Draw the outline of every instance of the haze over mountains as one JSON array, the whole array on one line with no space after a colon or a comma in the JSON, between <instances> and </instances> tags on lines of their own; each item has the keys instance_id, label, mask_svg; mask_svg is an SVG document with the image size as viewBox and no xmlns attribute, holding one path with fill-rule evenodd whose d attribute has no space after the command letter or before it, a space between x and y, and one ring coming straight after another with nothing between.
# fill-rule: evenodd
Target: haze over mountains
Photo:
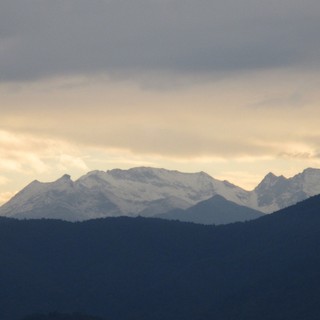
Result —
<instances>
[{"instance_id":1,"label":"haze over mountains","mask_svg":"<svg viewBox=\"0 0 320 320\"><path fill-rule=\"evenodd\" d=\"M93 171L72 182L70 175L65 175L56 181L48 183L34 181L27 186L0 208L0 215L17 218L55 218L72 221L86 220L94 218L117 216L135 216L139 215L149 217L165 213L177 209L188 209L216 195L223 197L226 202L230 201L235 204L265 213L273 212L296 203L309 197L320 193L320 169L307 169L291 178L287 178L269 173L253 191L247 191L226 181L221 181L213 178L204 172L194 173L184 173L162 169L140 167L127 170L114 169L106 172L100 171ZM239 215L239 219L234 221L247 220Z\"/></svg>"}]
</instances>

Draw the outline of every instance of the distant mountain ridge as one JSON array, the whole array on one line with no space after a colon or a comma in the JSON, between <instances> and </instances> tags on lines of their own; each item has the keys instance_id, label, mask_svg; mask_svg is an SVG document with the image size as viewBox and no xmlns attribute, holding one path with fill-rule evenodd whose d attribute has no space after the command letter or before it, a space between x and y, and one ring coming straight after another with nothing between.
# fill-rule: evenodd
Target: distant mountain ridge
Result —
<instances>
[{"instance_id":1,"label":"distant mountain ridge","mask_svg":"<svg viewBox=\"0 0 320 320\"><path fill-rule=\"evenodd\" d=\"M249 207L241 206L233 202L229 201L225 199L220 195L216 195L195 205L185 210L181 209L177 209L161 214L155 216L158 218L173 220L178 220L184 222L191 222L203 224L216 224L214 225L227 224L237 222L248 221L256 219L265 215L261 212L250 208Z\"/></svg>"},{"instance_id":2,"label":"distant mountain ridge","mask_svg":"<svg viewBox=\"0 0 320 320\"><path fill-rule=\"evenodd\" d=\"M125 215L130 216L153 216L177 208L187 208L216 194L221 194L227 199L234 202L240 202L245 195L246 191L227 182L216 180L203 172L195 173L184 173L162 169L140 167L127 170L114 169L106 172L100 171L92 171L73 182L68 174L54 182L46 183L34 181L21 191L8 202L0 208L0 215L18 218L58 218L73 221L104 217Z\"/></svg>"},{"instance_id":3,"label":"distant mountain ridge","mask_svg":"<svg viewBox=\"0 0 320 320\"><path fill-rule=\"evenodd\" d=\"M270 172L253 191L256 195L257 207L264 212L270 212L277 211L284 208L306 199L312 196L320 194L320 169L308 168L303 171L303 172L296 175L291 178L286 178L283 176L277 176Z\"/></svg>"},{"instance_id":4,"label":"distant mountain ridge","mask_svg":"<svg viewBox=\"0 0 320 320\"><path fill-rule=\"evenodd\" d=\"M177 171L144 167L140 167L127 170L116 169L107 171L92 171L73 182L68 174L53 182L43 183L36 180L31 183L0 208L0 215L17 218L56 218L71 221L75 221L114 216L143 216L150 217L176 209L187 209L216 195L221 196L227 200L246 207L266 213L273 212L320 193L320 169L309 168L291 178L287 178L269 173L253 191L247 191L226 181L221 181L213 178L204 172L194 173L184 173Z\"/></svg>"}]
</instances>

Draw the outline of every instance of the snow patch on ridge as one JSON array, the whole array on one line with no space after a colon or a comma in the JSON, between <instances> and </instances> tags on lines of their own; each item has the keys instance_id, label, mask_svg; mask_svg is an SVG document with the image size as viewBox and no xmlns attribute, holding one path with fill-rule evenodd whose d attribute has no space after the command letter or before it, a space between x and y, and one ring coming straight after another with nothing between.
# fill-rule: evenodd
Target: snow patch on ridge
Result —
<instances>
[{"instance_id":1,"label":"snow patch on ridge","mask_svg":"<svg viewBox=\"0 0 320 320\"><path fill-rule=\"evenodd\" d=\"M247 191L226 181L216 180L204 172L192 173L183 173L171 170L143 167L126 170L116 169L105 171L91 171L74 182L69 175L65 175L53 182L43 183L36 180L31 183L0 208L0 215L15 217L64 217L64 212L68 212L66 220L83 220L102 217L125 215L135 216L140 215L151 216L177 208L186 209L217 194L234 203L267 213L273 212L320 193L320 169L313 169L309 168L289 179L269 173L253 191Z\"/></svg>"}]
</instances>

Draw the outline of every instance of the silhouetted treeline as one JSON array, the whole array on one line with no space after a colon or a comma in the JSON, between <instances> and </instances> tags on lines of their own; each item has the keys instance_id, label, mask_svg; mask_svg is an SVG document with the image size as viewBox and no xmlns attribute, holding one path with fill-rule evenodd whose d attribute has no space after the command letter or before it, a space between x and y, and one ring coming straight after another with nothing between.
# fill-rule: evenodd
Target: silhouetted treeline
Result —
<instances>
[{"instance_id":1,"label":"silhouetted treeline","mask_svg":"<svg viewBox=\"0 0 320 320\"><path fill-rule=\"evenodd\" d=\"M228 320L319 320L320 314L320 197L318 196L277 213L249 222L215 227L147 218L114 218L75 223L47 220L20 221L9 219L0 219L0 320L20 320L23 316L40 312L45 314L55 310L61 313L69 313L75 310L84 310L90 314L113 320L201 320L211 319Z\"/></svg>"},{"instance_id":2,"label":"silhouetted treeline","mask_svg":"<svg viewBox=\"0 0 320 320\"><path fill-rule=\"evenodd\" d=\"M64 313L55 312L51 312L47 314L35 314L26 316L21 319L24 320L102 320L102 318L88 315L81 313L74 313L70 314Z\"/></svg>"}]
</instances>

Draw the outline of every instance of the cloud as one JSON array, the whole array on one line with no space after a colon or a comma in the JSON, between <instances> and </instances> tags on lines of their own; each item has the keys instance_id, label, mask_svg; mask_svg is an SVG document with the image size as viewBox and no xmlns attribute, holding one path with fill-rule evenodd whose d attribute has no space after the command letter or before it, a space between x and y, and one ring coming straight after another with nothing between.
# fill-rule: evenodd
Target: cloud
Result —
<instances>
[{"instance_id":1,"label":"cloud","mask_svg":"<svg viewBox=\"0 0 320 320\"><path fill-rule=\"evenodd\" d=\"M36 151L43 147L39 140L29 135L17 135L6 131L0 130L0 155L1 153L0 169L15 172L27 172L31 170L35 172L42 172L46 170L47 166L41 158L36 155Z\"/></svg>"},{"instance_id":2,"label":"cloud","mask_svg":"<svg viewBox=\"0 0 320 320\"><path fill-rule=\"evenodd\" d=\"M315 0L286 0L262 2L257 0L205 0L198 2L187 0L126 0L122 1L116 0L58 0L54 1L18 0L2 0L0 6L0 81L27 81L49 77L77 75L106 75L126 78L142 77L146 74L168 73L172 75L213 75L258 69L291 67L304 65L319 66L320 46L318 39L318 31L320 27L320 2Z\"/></svg>"},{"instance_id":3,"label":"cloud","mask_svg":"<svg viewBox=\"0 0 320 320\"><path fill-rule=\"evenodd\" d=\"M204 170L221 177L237 178L232 172L240 172L241 180L251 187L256 179L271 170L280 173L295 173L307 166L319 166L320 134L319 86L320 46L318 31L320 27L320 2L316 0L272 0L268 1L248 0L57 0L1 0L0 5L0 160L1 176L10 178L7 185L1 185L0 192L17 190L34 178L51 181L68 171L73 177L92 169L126 168L137 165L158 166L188 171Z\"/></svg>"},{"instance_id":4,"label":"cloud","mask_svg":"<svg viewBox=\"0 0 320 320\"><path fill-rule=\"evenodd\" d=\"M7 177L1 176L0 177L0 185L5 185L10 181Z\"/></svg>"},{"instance_id":5,"label":"cloud","mask_svg":"<svg viewBox=\"0 0 320 320\"><path fill-rule=\"evenodd\" d=\"M70 167L74 169L83 170L87 170L88 168L85 163L85 161L78 156L76 148L65 142L54 139L50 139L43 137L38 137L32 134L18 133L0 130L0 169L6 172L10 172L14 174L20 173L28 175L41 174L51 172L55 170L63 171ZM0 177L0 184L10 181L4 177Z\"/></svg>"},{"instance_id":6,"label":"cloud","mask_svg":"<svg viewBox=\"0 0 320 320\"><path fill-rule=\"evenodd\" d=\"M58 161L57 162L60 169L66 171L71 167L80 169L81 170L88 170L88 166L86 164L84 160L79 157L72 156L67 154L62 154L58 157Z\"/></svg>"},{"instance_id":7,"label":"cloud","mask_svg":"<svg viewBox=\"0 0 320 320\"><path fill-rule=\"evenodd\" d=\"M225 110L212 109L198 113L194 111L184 112L184 106L167 112L159 108L148 114L136 109L127 109L109 114L108 110L91 108L75 115L70 111L60 113L47 111L46 116L41 121L32 114L25 113L21 121L6 122L4 116L2 126L9 130L18 132L21 137L25 131L33 138L25 138L14 143L9 138L8 142L2 142L2 148L7 160L14 161L19 166L27 160L38 170L45 170L48 165L48 159L55 160L63 169L72 165L84 170L86 166L84 159L77 155L80 151L69 151L68 146L74 145L77 150L88 148L96 148L102 150L118 149L140 155L153 155L174 159L195 159L205 157L235 158L277 156L295 157L314 153L314 147L305 131L310 129L314 132L319 132L318 125L316 121L319 113L315 110L302 120L298 117L306 110L294 109L289 116L284 110L279 109L279 113L270 115L270 110L251 112L233 108ZM34 157L34 153L41 156Z\"/></svg>"},{"instance_id":8,"label":"cloud","mask_svg":"<svg viewBox=\"0 0 320 320\"><path fill-rule=\"evenodd\" d=\"M11 199L16 193L17 192L0 192L0 205L1 205Z\"/></svg>"},{"instance_id":9,"label":"cloud","mask_svg":"<svg viewBox=\"0 0 320 320\"><path fill-rule=\"evenodd\" d=\"M137 155L149 155L183 160L187 159L212 158L228 159L233 158L279 157L284 154L295 155L306 153L313 155L319 146L310 135L316 137L320 135L318 120L320 116L318 104L320 97L318 88L319 81L315 74L302 73L271 72L263 73L259 72L173 91L147 91L135 84L104 80L94 84L82 84L81 80L70 80L70 86L65 79L22 85L15 91L6 90L4 85L0 90L1 108L0 127L8 132L15 133L19 136L18 143L15 136L6 136L2 143L7 155L10 149L22 151L31 149L42 155L40 159L47 165L46 157L56 160L65 168L70 156L79 169L84 168L87 161L81 157L80 149L95 148L102 150L117 149ZM303 104L291 106L287 100L277 106L275 101L283 101L283 97L295 97L297 92L303 97ZM258 108L252 108L255 101L272 101ZM61 153L66 156L59 159ZM20 141L23 135L25 140Z\"/></svg>"}]
</instances>

